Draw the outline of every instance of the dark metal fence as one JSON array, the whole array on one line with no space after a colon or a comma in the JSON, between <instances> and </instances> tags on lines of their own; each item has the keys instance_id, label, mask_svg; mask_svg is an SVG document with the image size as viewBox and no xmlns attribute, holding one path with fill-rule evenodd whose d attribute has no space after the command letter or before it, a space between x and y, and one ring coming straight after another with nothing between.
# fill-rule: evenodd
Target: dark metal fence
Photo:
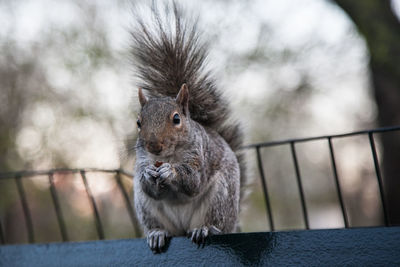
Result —
<instances>
[{"instance_id":1,"label":"dark metal fence","mask_svg":"<svg viewBox=\"0 0 400 267\"><path fill-rule=\"evenodd\" d=\"M30 177L47 176L50 184L49 188L57 219L58 224L62 239L64 242L69 241L68 231L67 230L56 187L55 188L53 174L60 173L79 174L81 178L91 205L98 237L100 240L104 239L104 232L97 205L95 199L87 181L86 173L109 173L114 174L114 178L121 193L133 227L136 236L140 236L140 229L133 210L132 203L128 195L128 193L122 182L122 176L132 179L132 175L122 170L84 169L51 169L53 170L39 171L25 171L9 173L0 173L0 179L14 179L16 183L18 194L22 207L25 220L25 224L28 235L28 243L35 243L35 237L31 214L24 187L23 188L22 179ZM0 219L0 243L5 245L5 237Z\"/></svg>"},{"instance_id":2,"label":"dark metal fence","mask_svg":"<svg viewBox=\"0 0 400 267\"><path fill-rule=\"evenodd\" d=\"M344 202L343 195L340 183L332 140L353 136L368 136L371 152L373 159L376 177L378 184L380 198L382 205L382 209L384 216L384 222L385 226L390 226L390 224L385 197L385 195L379 161L374 136L377 133L383 133L396 131L400 131L400 126L395 126L362 131L357 131L343 134L320 136L285 140L273 142L259 143L246 146L245 149L255 149L257 157L257 162L261 180L265 203L270 229L275 230L274 222L270 202L270 200L265 171L262 164L263 160L260 152L260 148L264 148L276 146L290 146L293 164L295 171L300 198L305 227L306 229L310 229L308 216L301 174L298 161L298 157L296 151L296 144L300 143L309 142L320 140L325 140L329 149L329 152L333 175L335 182L336 190L339 201L345 228L349 228L349 221Z\"/></svg>"},{"instance_id":3,"label":"dark metal fence","mask_svg":"<svg viewBox=\"0 0 400 267\"><path fill-rule=\"evenodd\" d=\"M296 148L297 143L310 142L320 140L325 140L328 148L336 190L339 201L345 228L349 228L349 222L339 178L335 156L334 147L332 140L342 138L353 136L368 136L375 169L376 178L378 182L380 196L384 217L385 226L390 226L385 200L385 196L379 162L374 137L376 133L382 133L394 131L400 131L400 126L394 127L382 128L370 130L353 132L344 134L321 136L272 142L252 144L244 147L247 150L255 150L258 168L260 175L269 225L271 230L275 231L274 221L272 213L266 176L263 166L263 160L260 149L276 146L289 146L296 177L297 185L300 198L304 223L306 229L310 229L304 190L302 183L302 178ZM82 169L54 169L43 171L26 171L7 173L0 173L0 179L14 179L16 184L17 190L25 220L25 224L28 235L28 240L31 244L35 242L35 237L30 210L22 180L27 177L44 176L48 177L50 193L62 239L62 241L70 241L69 237L55 184L53 175L57 173L71 173L80 175L90 202L98 237L100 240L105 238L103 227L99 214L97 204L86 178L86 174L90 172L107 173L113 174L116 183L122 195L136 236L140 236L140 231L128 193L122 182L122 177L132 178L132 175L122 170ZM0 243L5 244L5 236L0 217Z\"/></svg>"}]
</instances>

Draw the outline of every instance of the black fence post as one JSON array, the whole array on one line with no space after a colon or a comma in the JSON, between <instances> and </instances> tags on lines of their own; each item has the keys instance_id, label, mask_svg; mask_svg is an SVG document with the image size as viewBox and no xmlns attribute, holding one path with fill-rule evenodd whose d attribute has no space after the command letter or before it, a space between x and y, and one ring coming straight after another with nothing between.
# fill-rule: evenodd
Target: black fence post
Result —
<instances>
[{"instance_id":1,"label":"black fence post","mask_svg":"<svg viewBox=\"0 0 400 267\"><path fill-rule=\"evenodd\" d=\"M384 216L384 221L386 226L389 226L390 224L386 206L385 196L384 192L382 179L379 164L379 162L376 150L373 134L373 132L368 132L369 137L370 145L374 163L376 175L378 183L382 205Z\"/></svg>"},{"instance_id":2,"label":"black fence post","mask_svg":"<svg viewBox=\"0 0 400 267\"><path fill-rule=\"evenodd\" d=\"M141 235L140 227L136 217L134 213L134 210L128 195L122 182L121 177L120 171L117 171L115 177L117 184L121 192L129 215L134 229L135 235L135 237L140 237Z\"/></svg>"},{"instance_id":3,"label":"black fence post","mask_svg":"<svg viewBox=\"0 0 400 267\"><path fill-rule=\"evenodd\" d=\"M28 242L30 243L34 243L34 231L33 226L32 219L29 208L26 198L26 195L22 184L21 177L20 175L16 175L15 178L16 183L21 203L23 210L24 215L26 224L28 238Z\"/></svg>"},{"instance_id":4,"label":"black fence post","mask_svg":"<svg viewBox=\"0 0 400 267\"><path fill-rule=\"evenodd\" d=\"M298 185L301 203L303 214L305 224L305 228L307 229L311 228L309 227L309 223L308 216L306 206L304 192L301 180L300 170L298 164L297 157L296 153L295 146L294 142L290 142L291 152L295 169L296 176Z\"/></svg>"},{"instance_id":5,"label":"black fence post","mask_svg":"<svg viewBox=\"0 0 400 267\"><path fill-rule=\"evenodd\" d=\"M260 147L258 146L257 145L256 149L258 166L260 174L261 182L262 182L262 186L266 208L266 213L268 214L268 218L271 231L274 231L274 225L273 221L271 208L270 204L269 193L268 195L267 185L262 164L261 156L260 151Z\"/></svg>"},{"instance_id":6,"label":"black fence post","mask_svg":"<svg viewBox=\"0 0 400 267\"><path fill-rule=\"evenodd\" d=\"M333 146L332 142L331 137L328 137L328 141L330 154L331 163L334 176L335 186L336 184L336 189L338 196L339 201L343 217L345 229L349 227L349 223L347 214L345 208L343 197L339 180L335 158L334 153Z\"/></svg>"},{"instance_id":7,"label":"black fence post","mask_svg":"<svg viewBox=\"0 0 400 267\"><path fill-rule=\"evenodd\" d=\"M58 195L54 184L53 173L50 172L48 176L50 185L50 189L51 195L53 202L57 218L59 226L62 239L64 242L69 240L67 232L62 214L61 208L59 204Z\"/></svg>"},{"instance_id":8,"label":"black fence post","mask_svg":"<svg viewBox=\"0 0 400 267\"><path fill-rule=\"evenodd\" d=\"M1 221L1 217L0 219L0 240L1 244L5 244L5 238L2 225Z\"/></svg>"},{"instance_id":9,"label":"black fence post","mask_svg":"<svg viewBox=\"0 0 400 267\"><path fill-rule=\"evenodd\" d=\"M96 205L95 200L91 191L88 185L86 177L85 172L84 170L81 170L80 173L82 179L88 196L92 207L96 225L98 236L100 240L104 239L104 233L98 210Z\"/></svg>"}]
</instances>

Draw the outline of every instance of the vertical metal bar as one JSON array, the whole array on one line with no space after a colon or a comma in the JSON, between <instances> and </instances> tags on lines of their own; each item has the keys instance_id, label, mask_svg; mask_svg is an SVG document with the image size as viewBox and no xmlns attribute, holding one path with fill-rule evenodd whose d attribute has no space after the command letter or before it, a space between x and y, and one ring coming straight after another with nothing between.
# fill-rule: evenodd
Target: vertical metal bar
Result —
<instances>
[{"instance_id":1,"label":"vertical metal bar","mask_svg":"<svg viewBox=\"0 0 400 267\"><path fill-rule=\"evenodd\" d=\"M295 169L296 175L299 191L301 202L304 219L306 229L309 229L309 224L308 217L305 200L303 187L302 185L300 172L299 168L296 154L295 145L293 141L291 143L290 141L291 152Z\"/></svg>"},{"instance_id":2,"label":"vertical metal bar","mask_svg":"<svg viewBox=\"0 0 400 267\"><path fill-rule=\"evenodd\" d=\"M273 221L272 214L267 186L263 168L262 163L260 151L260 147L258 146L256 146L256 150L257 156L258 167L260 174L264 196L265 203L266 207L266 212L268 216L269 223L271 231L274 231L274 225Z\"/></svg>"},{"instance_id":3,"label":"vertical metal bar","mask_svg":"<svg viewBox=\"0 0 400 267\"><path fill-rule=\"evenodd\" d=\"M34 243L34 233L31 215L30 212L26 199L26 195L21 181L21 177L22 176L18 175L14 177L16 182L18 192L23 210L24 215L25 219L28 237L28 242L30 243Z\"/></svg>"},{"instance_id":4,"label":"vertical metal bar","mask_svg":"<svg viewBox=\"0 0 400 267\"><path fill-rule=\"evenodd\" d=\"M117 171L115 177L117 184L123 196L127 210L131 220L134 230L135 233L135 237L140 237L141 235L139 224L135 215L134 212L133 205L132 207L131 202L129 199L128 193L126 192L125 188L122 183L121 176L119 171Z\"/></svg>"},{"instance_id":5,"label":"vertical metal bar","mask_svg":"<svg viewBox=\"0 0 400 267\"><path fill-rule=\"evenodd\" d=\"M1 244L5 244L5 237L3 231L2 223L1 222L1 218L0 221L0 242Z\"/></svg>"},{"instance_id":6,"label":"vertical metal bar","mask_svg":"<svg viewBox=\"0 0 400 267\"><path fill-rule=\"evenodd\" d=\"M379 162L376 150L373 134L373 132L368 132L369 137L370 145L374 163L375 167L376 177L377 177L380 194L384 216L384 218L385 226L389 226L390 224L386 206L385 196L384 192L382 179L379 164Z\"/></svg>"},{"instance_id":7,"label":"vertical metal bar","mask_svg":"<svg viewBox=\"0 0 400 267\"><path fill-rule=\"evenodd\" d=\"M49 173L48 177L49 179L50 186L50 190L54 206L58 222L62 239L64 242L69 240L66 229L64 221L59 203L57 192L55 187L53 177L53 173Z\"/></svg>"},{"instance_id":8,"label":"vertical metal bar","mask_svg":"<svg viewBox=\"0 0 400 267\"><path fill-rule=\"evenodd\" d=\"M98 236L100 240L104 239L104 234L102 225L100 219L98 210L96 205L95 200L91 191L88 185L86 177L85 172L84 170L81 170L80 173L88 196L90 200L94 215Z\"/></svg>"},{"instance_id":9,"label":"vertical metal bar","mask_svg":"<svg viewBox=\"0 0 400 267\"><path fill-rule=\"evenodd\" d=\"M350 227L349 226L348 216L347 215L344 204L343 197L342 193L338 176L335 158L334 153L333 146L332 142L331 137L328 137L329 148L331 161L334 178L337 192L340 205L342 211L345 229L346 228Z\"/></svg>"}]
</instances>

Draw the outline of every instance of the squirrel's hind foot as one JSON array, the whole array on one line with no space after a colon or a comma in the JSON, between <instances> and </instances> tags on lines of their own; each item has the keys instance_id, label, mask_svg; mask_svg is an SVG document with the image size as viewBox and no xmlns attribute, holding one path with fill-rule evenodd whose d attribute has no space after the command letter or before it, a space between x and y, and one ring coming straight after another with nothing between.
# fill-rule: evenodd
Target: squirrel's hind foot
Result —
<instances>
[{"instance_id":1,"label":"squirrel's hind foot","mask_svg":"<svg viewBox=\"0 0 400 267\"><path fill-rule=\"evenodd\" d=\"M165 252L167 248L171 237L167 231L159 229L153 229L148 232L147 237L147 242L149 246L153 253L160 253Z\"/></svg>"},{"instance_id":2,"label":"squirrel's hind foot","mask_svg":"<svg viewBox=\"0 0 400 267\"><path fill-rule=\"evenodd\" d=\"M207 238L212 235L220 234L221 232L217 227L213 226L208 226L210 227L204 226L200 228L194 228L194 229L187 232L187 237L191 239L192 242L198 245L198 249L200 247L204 248Z\"/></svg>"}]
</instances>

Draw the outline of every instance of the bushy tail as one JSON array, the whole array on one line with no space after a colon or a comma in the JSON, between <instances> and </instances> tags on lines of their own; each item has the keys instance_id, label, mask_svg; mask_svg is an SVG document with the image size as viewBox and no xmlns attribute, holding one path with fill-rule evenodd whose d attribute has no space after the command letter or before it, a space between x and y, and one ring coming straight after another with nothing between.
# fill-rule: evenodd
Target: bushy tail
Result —
<instances>
[{"instance_id":1,"label":"bushy tail","mask_svg":"<svg viewBox=\"0 0 400 267\"><path fill-rule=\"evenodd\" d=\"M183 19L181 9L174 2L171 8L165 6L165 13L161 14L153 2L151 24L146 24L143 19L137 18L137 27L132 31L133 43L132 51L134 58L139 80L139 86L147 92L149 96L165 96L176 97L183 83L187 84L190 96L189 107L191 118L202 125L215 129L226 141L237 155L241 172L241 188L246 184L244 159L239 150L243 143L243 135L240 125L235 122L228 122L231 113L227 102L221 95L210 72L205 69L205 63L208 51L208 44L201 40L197 26L197 20L189 21Z\"/></svg>"}]
</instances>

